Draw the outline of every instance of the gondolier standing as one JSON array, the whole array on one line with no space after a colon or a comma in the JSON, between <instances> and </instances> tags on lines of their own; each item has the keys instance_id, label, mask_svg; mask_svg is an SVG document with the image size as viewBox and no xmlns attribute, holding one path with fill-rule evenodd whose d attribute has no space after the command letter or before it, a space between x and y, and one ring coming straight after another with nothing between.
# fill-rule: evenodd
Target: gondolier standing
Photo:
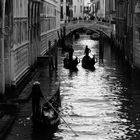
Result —
<instances>
[{"instance_id":1,"label":"gondolier standing","mask_svg":"<svg viewBox=\"0 0 140 140\"><path fill-rule=\"evenodd\" d=\"M86 44L85 52L84 52L87 58L89 55L89 54L91 51Z\"/></svg>"},{"instance_id":2,"label":"gondolier standing","mask_svg":"<svg viewBox=\"0 0 140 140\"><path fill-rule=\"evenodd\" d=\"M44 97L40 88L40 82L37 81L36 80L33 84L32 90L29 98L32 98L32 107L33 115L33 119L37 119L39 115L40 111L39 112L40 104L40 98L44 98Z\"/></svg>"},{"instance_id":3,"label":"gondolier standing","mask_svg":"<svg viewBox=\"0 0 140 140\"><path fill-rule=\"evenodd\" d=\"M73 59L73 54L74 50L72 46L73 45L70 45L69 50L69 59L71 63Z\"/></svg>"}]
</instances>

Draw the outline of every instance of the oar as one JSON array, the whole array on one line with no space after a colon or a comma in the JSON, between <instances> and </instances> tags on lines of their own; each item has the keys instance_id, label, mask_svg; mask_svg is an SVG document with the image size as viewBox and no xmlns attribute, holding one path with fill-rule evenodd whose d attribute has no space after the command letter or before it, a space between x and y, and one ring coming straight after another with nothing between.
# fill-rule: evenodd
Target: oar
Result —
<instances>
[{"instance_id":1,"label":"oar","mask_svg":"<svg viewBox=\"0 0 140 140\"><path fill-rule=\"evenodd\" d=\"M44 97L45 100L52 108L58 115L65 123L75 135L75 136L79 136L78 135L70 126L65 120L57 111L49 101Z\"/></svg>"}]
</instances>

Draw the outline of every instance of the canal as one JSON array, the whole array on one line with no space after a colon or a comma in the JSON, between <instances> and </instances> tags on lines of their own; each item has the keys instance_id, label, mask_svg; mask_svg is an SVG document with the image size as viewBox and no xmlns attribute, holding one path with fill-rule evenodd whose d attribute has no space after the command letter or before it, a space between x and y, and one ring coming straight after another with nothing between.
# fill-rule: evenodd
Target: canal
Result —
<instances>
[{"instance_id":1,"label":"canal","mask_svg":"<svg viewBox=\"0 0 140 140\"><path fill-rule=\"evenodd\" d=\"M74 52L74 56L78 56L78 58L82 59L84 55L84 51L85 45L88 45L91 50L91 54L95 54L98 61L95 65L95 71L85 70L87 69L82 68L81 63L78 64L78 71L71 71L63 67L63 61L65 55L60 53L61 56L59 62L58 74L61 85L62 111L62 116L72 129L72 131L63 121L59 126L59 131L54 134L54 139L59 140L59 139L70 140L127 140L136 140L140 139L140 78L136 73L132 73L125 64L120 58L111 48L110 44L105 41L104 48L104 53L103 62L99 58L99 41L90 40L86 35L81 35L80 39L73 41ZM78 136L74 136L76 132Z\"/></svg>"},{"instance_id":2,"label":"canal","mask_svg":"<svg viewBox=\"0 0 140 140\"><path fill-rule=\"evenodd\" d=\"M59 79L60 83L61 105L61 114L62 118L57 130L49 132L43 129L39 129L35 127L31 120L32 107L31 100L29 102L20 105L20 111L14 123L10 132L4 140L139 140L140 138L140 79L139 74L128 69L128 66L122 60L119 55L112 50L108 42L104 42L104 47L103 60L99 59L99 42L92 40L86 35L81 35L80 39L73 41L74 55L75 56L82 60L84 53L85 45L88 45L91 50L91 55L95 54L98 61L95 65L95 69L96 70L92 71L85 69L81 66L81 62L77 65L78 71L71 71L63 67L63 59L65 58L65 54L59 51L58 68L57 74L53 72L58 76L53 78ZM47 70L44 67L40 72L39 80L42 84L41 83L41 88L44 94L47 94L46 89L50 88L49 79L49 75ZM31 83L29 83L29 88L28 85L23 92L22 96L29 92L30 87ZM54 81L52 77L51 82Z\"/></svg>"}]
</instances>

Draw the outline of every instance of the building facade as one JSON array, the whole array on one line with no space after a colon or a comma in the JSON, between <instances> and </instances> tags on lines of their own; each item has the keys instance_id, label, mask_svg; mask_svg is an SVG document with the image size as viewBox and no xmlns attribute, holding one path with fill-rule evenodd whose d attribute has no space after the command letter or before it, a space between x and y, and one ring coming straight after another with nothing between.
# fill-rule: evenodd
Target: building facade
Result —
<instances>
[{"instance_id":1,"label":"building facade","mask_svg":"<svg viewBox=\"0 0 140 140\"><path fill-rule=\"evenodd\" d=\"M116 43L120 50L121 50L124 52L125 58L133 68L134 67L140 68L140 31L140 1L138 0L130 0L126 1L120 0L116 0L116 42L118 43Z\"/></svg>"},{"instance_id":2,"label":"building facade","mask_svg":"<svg viewBox=\"0 0 140 140\"><path fill-rule=\"evenodd\" d=\"M73 9L72 7L73 11L73 16L74 18L78 18L79 20L80 16L82 19L84 15L83 16L84 6L84 0L73 0Z\"/></svg>"},{"instance_id":3,"label":"building facade","mask_svg":"<svg viewBox=\"0 0 140 140\"><path fill-rule=\"evenodd\" d=\"M127 13L126 9L127 11L126 1L118 0L116 2L116 34L117 46L118 46L120 50L124 51L125 48L124 47L125 45L124 44L126 36L126 21L127 23L126 18L126 11Z\"/></svg>"},{"instance_id":4,"label":"building facade","mask_svg":"<svg viewBox=\"0 0 140 140\"><path fill-rule=\"evenodd\" d=\"M10 55L11 48L13 47L12 43L13 44L10 40L11 40L13 30L12 25L13 27L13 13L12 15L13 7L13 1L7 0L1 0L0 3L0 78L1 76L0 85L0 94L4 94L5 92L5 88L12 83L11 82L11 64L11 59L8 58L12 57Z\"/></svg>"},{"instance_id":5,"label":"building facade","mask_svg":"<svg viewBox=\"0 0 140 140\"><path fill-rule=\"evenodd\" d=\"M91 0L93 5L95 6L92 6L96 9L94 9L95 13L95 17L96 16L100 18L105 18L105 0Z\"/></svg>"},{"instance_id":6,"label":"building facade","mask_svg":"<svg viewBox=\"0 0 140 140\"><path fill-rule=\"evenodd\" d=\"M116 13L116 0L105 0L105 19L109 21L115 21Z\"/></svg>"},{"instance_id":7,"label":"building facade","mask_svg":"<svg viewBox=\"0 0 140 140\"><path fill-rule=\"evenodd\" d=\"M67 22L72 19L73 19L73 0L61 0L60 9L60 19L62 23Z\"/></svg>"},{"instance_id":8,"label":"building facade","mask_svg":"<svg viewBox=\"0 0 140 140\"><path fill-rule=\"evenodd\" d=\"M48 51L49 47L49 41L51 42L51 46L53 46L56 38L57 40L58 38L57 30L58 32L60 28L60 9L57 8L60 8L60 2L59 0L55 1L53 0L49 1L51 0L47 0L42 3L41 4L41 10L40 19L41 29L40 40L41 38L40 44L41 42L40 47L40 54L43 55Z\"/></svg>"},{"instance_id":9,"label":"building facade","mask_svg":"<svg viewBox=\"0 0 140 140\"><path fill-rule=\"evenodd\" d=\"M130 33L130 35L128 36L126 41L129 46L128 49L129 47L130 52L128 56L128 57L130 60L130 64L131 64L135 67L140 68L140 1L138 0L129 0L127 4L128 4L128 14L127 12L128 17L127 28L128 33Z\"/></svg>"},{"instance_id":10,"label":"building facade","mask_svg":"<svg viewBox=\"0 0 140 140\"><path fill-rule=\"evenodd\" d=\"M58 39L58 33L60 29L60 1L58 0L21 0L2 0L0 3L0 9L1 13L0 18L0 42L1 46L0 53L0 76L2 77L2 81L0 83L0 93L4 94L7 90L14 86L16 87L29 72L33 68L37 61L37 57L45 54L48 50L49 46L49 42L51 42L51 48L54 44L54 41Z\"/></svg>"},{"instance_id":11,"label":"building facade","mask_svg":"<svg viewBox=\"0 0 140 140\"><path fill-rule=\"evenodd\" d=\"M91 15L93 11L92 6L92 4L90 0L85 0L84 3L84 17L90 18L90 14Z\"/></svg>"},{"instance_id":12,"label":"building facade","mask_svg":"<svg viewBox=\"0 0 140 140\"><path fill-rule=\"evenodd\" d=\"M69 21L74 19L75 18L80 19L78 18L83 18L84 14L83 15L84 9L84 0L61 0L60 13L61 11L60 17L61 21L65 22L69 22Z\"/></svg>"}]
</instances>

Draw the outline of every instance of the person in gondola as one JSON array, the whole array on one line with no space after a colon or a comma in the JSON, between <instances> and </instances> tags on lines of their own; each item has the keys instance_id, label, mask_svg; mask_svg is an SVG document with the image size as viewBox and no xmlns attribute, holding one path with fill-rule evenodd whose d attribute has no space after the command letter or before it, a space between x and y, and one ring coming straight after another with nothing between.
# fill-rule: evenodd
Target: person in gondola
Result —
<instances>
[{"instance_id":1,"label":"person in gondola","mask_svg":"<svg viewBox=\"0 0 140 140\"><path fill-rule=\"evenodd\" d=\"M33 83L33 85L32 90L30 95L29 98L29 99L32 98L32 108L33 116L32 116L35 121L39 116L40 110L39 111L40 107L40 98L44 98L44 97L40 88L40 82L36 81Z\"/></svg>"},{"instance_id":2,"label":"person in gondola","mask_svg":"<svg viewBox=\"0 0 140 140\"><path fill-rule=\"evenodd\" d=\"M84 52L86 57L89 58L89 54L91 51L86 44L85 51L86 52Z\"/></svg>"},{"instance_id":3,"label":"person in gondola","mask_svg":"<svg viewBox=\"0 0 140 140\"><path fill-rule=\"evenodd\" d=\"M69 59L71 63L73 59L73 54L74 50L72 46L73 45L70 45L69 50Z\"/></svg>"}]
</instances>

